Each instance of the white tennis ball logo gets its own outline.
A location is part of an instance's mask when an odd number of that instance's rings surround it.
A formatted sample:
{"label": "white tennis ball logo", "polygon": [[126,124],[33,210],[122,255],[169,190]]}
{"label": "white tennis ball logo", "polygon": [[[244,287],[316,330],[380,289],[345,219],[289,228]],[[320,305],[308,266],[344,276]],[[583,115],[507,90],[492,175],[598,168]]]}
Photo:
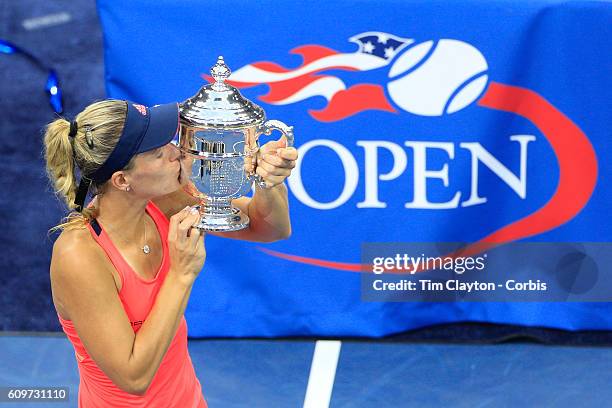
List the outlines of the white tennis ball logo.
{"label": "white tennis ball logo", "polygon": [[412,46],[396,58],[389,72],[390,81],[387,86],[390,97],[402,109],[413,114],[425,116],[439,116],[456,112],[466,107],[478,98],[484,90],[488,80],[487,72],[488,65],[483,55],[475,48],[467,43],[450,39],[442,39],[434,46],[434,41],[429,41]]}

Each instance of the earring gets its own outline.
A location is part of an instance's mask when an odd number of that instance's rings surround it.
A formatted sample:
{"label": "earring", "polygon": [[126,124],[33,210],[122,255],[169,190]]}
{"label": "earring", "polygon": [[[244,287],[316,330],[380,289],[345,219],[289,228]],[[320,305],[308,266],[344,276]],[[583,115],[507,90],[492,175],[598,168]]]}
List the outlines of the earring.
{"label": "earring", "polygon": [[127,186],[125,190],[127,192],[131,191],[131,190],[130,186]]}

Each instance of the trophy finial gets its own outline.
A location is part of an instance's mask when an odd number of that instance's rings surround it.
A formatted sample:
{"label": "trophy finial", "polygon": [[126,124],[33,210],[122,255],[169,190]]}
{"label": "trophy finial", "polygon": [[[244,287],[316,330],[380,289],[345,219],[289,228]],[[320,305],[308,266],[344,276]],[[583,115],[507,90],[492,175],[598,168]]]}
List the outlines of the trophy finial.
{"label": "trophy finial", "polygon": [[220,90],[225,88],[224,82],[231,74],[231,70],[227,66],[224,61],[223,56],[219,56],[216,64],[212,67],[210,72],[212,76],[215,80],[215,84]]}

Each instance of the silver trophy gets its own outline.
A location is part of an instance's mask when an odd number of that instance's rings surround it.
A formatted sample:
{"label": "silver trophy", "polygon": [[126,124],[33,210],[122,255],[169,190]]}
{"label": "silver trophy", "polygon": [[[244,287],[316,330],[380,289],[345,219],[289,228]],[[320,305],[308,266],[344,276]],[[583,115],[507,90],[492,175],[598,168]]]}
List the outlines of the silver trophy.
{"label": "silver trophy", "polygon": [[201,220],[197,228],[209,231],[236,231],[247,227],[249,223],[248,216],[230,204],[233,199],[246,195],[256,182],[262,188],[266,188],[265,184],[256,172],[260,134],[270,135],[273,130],[279,130],[286,138],[288,147],[294,145],[293,128],[277,120],[267,120],[262,108],[243,97],[237,89],[224,81],[232,74],[221,56],[210,71],[215,83],[204,85],[197,94],[180,104],[180,128],[178,138],[174,142],[181,151],[183,168],[191,166],[191,180],[194,186],[189,186],[186,191],[200,200]]}

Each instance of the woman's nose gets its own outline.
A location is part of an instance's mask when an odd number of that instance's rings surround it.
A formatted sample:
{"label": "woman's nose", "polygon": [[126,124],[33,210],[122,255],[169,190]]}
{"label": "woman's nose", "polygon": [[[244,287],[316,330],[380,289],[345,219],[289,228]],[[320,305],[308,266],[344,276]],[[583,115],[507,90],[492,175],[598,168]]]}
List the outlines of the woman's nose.
{"label": "woman's nose", "polygon": [[172,161],[177,160],[181,157],[181,153],[179,149],[174,145],[171,143],[170,142],[167,146],[168,149],[170,149],[170,160]]}

